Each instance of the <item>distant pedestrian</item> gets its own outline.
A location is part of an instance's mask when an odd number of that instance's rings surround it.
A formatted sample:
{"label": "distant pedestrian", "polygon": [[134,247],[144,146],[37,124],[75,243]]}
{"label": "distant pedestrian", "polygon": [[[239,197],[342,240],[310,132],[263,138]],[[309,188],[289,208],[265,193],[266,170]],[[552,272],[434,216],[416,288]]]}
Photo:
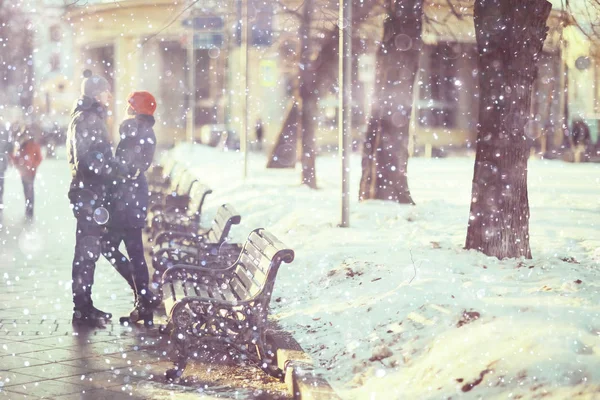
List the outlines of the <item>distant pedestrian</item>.
{"label": "distant pedestrian", "polygon": [[574,146],[580,146],[589,147],[591,143],[591,138],[589,126],[582,119],[578,118],[573,121],[571,133]]}
{"label": "distant pedestrian", "polygon": [[72,114],[67,136],[67,157],[71,169],[72,179],[68,196],[77,222],[75,251],[72,267],[72,286],[74,306],[73,321],[78,323],[101,324],[113,316],[108,313],[94,307],[92,299],[92,290],[96,263],[101,253],[101,239],[106,230],[105,225],[110,217],[107,210],[108,206],[107,191],[112,179],[113,154],[106,123],[107,109],[111,96],[108,80],[85,70],[81,90],[81,95]]}
{"label": "distant pedestrian", "polygon": [[[149,274],[144,252],[142,237],[142,229],[145,225],[149,201],[148,186],[145,174],[152,162],[156,144],[156,138],[153,129],[155,122],[153,115],[156,108],[156,101],[150,92],[140,91],[131,93],[128,97],[127,114],[133,117],[124,120],[119,129],[120,139],[115,155],[115,165],[116,177],[110,190],[111,216],[107,232],[102,241],[104,255],[129,284],[134,294],[135,306],[128,317],[122,317],[120,321],[134,323],[142,320],[145,324],[152,324],[154,307],[160,302],[149,288]],[[124,243],[129,259],[118,249],[122,242]]]}
{"label": "distant pedestrian", "polygon": [[589,127],[585,121],[579,118],[578,118],[573,121],[572,128],[572,150],[574,154],[575,162],[585,161],[589,160],[592,154],[592,149],[593,145],[592,141]]}
{"label": "distant pedestrian", "polygon": [[38,125],[32,124],[24,127],[18,134],[14,141],[14,149],[11,155],[11,160],[16,169],[18,170],[21,177],[25,199],[25,216],[27,221],[32,221],[34,214],[34,184],[38,168],[42,160],[42,151],[39,142],[41,131]]}
{"label": "distant pedestrian", "polygon": [[259,118],[257,121],[255,135],[256,133],[257,146],[259,151],[262,151],[263,145],[264,130],[262,120]]}
{"label": "distant pedestrian", "polygon": [[3,224],[3,212],[4,206],[3,201],[4,183],[4,179],[5,173],[10,161],[10,156],[13,151],[13,139],[11,125],[6,125],[8,126],[0,127],[0,226],[4,225]]}

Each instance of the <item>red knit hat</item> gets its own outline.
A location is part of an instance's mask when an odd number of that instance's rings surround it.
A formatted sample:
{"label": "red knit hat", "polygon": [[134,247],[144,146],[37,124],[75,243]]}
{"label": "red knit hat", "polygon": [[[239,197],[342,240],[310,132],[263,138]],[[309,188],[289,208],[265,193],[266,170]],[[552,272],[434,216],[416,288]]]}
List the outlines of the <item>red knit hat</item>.
{"label": "red knit hat", "polygon": [[136,113],[139,114],[153,115],[156,109],[156,101],[153,95],[146,91],[139,91],[137,92],[133,92],[128,95],[127,101]]}

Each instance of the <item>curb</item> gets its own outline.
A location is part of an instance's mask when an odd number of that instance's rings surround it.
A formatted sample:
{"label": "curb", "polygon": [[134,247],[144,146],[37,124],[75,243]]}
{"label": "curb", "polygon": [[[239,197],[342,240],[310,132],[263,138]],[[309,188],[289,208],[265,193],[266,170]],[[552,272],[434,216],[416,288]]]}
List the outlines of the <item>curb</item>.
{"label": "curb", "polygon": [[341,399],[326,380],[315,370],[312,358],[305,352],[291,334],[278,328],[269,331],[267,335],[267,342],[275,352],[278,367],[285,372],[284,380],[290,392],[295,400],[341,400]]}

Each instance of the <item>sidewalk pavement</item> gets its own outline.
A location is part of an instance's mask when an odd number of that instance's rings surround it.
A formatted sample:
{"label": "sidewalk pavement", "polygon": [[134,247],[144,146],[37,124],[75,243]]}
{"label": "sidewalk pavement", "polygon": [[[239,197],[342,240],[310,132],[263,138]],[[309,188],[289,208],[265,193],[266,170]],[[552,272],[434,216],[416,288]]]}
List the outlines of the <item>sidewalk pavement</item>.
{"label": "sidewalk pavement", "polygon": [[[273,399],[286,398],[285,385],[272,380],[258,369],[198,360],[189,365],[183,385],[166,384],[163,373],[172,366],[168,352],[168,338],[160,336],[157,326],[152,328],[119,326],[118,317],[127,314],[133,306],[133,295],[127,285],[105,259],[97,264],[93,298],[97,307],[113,313],[114,322],[101,329],[77,328],[72,325],[71,270],[75,224],[66,198],[69,176],[64,160],[46,160],[42,165],[36,187],[36,220],[30,227],[21,223],[23,209],[22,190],[16,176],[8,176],[5,189],[5,226],[0,231],[0,399],[108,399],[112,400],[135,399],[199,398]],[[160,315],[154,320],[157,325],[167,318]]]}

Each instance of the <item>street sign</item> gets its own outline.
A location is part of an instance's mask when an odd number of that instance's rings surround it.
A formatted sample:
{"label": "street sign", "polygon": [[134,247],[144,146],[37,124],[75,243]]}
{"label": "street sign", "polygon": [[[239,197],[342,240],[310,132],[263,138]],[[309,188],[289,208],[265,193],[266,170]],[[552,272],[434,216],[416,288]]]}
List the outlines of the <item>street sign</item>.
{"label": "street sign", "polygon": [[221,31],[224,27],[224,21],[223,17],[219,16],[196,16],[198,17],[188,18],[183,20],[182,24],[184,27],[193,29],[196,31]]}
{"label": "street sign", "polygon": [[266,87],[274,87],[276,84],[276,64],[274,60],[260,60],[260,80],[261,86]]}
{"label": "street sign", "polygon": [[206,33],[194,33],[194,49],[201,49],[222,48],[224,43],[224,37],[222,33],[210,32]]}

